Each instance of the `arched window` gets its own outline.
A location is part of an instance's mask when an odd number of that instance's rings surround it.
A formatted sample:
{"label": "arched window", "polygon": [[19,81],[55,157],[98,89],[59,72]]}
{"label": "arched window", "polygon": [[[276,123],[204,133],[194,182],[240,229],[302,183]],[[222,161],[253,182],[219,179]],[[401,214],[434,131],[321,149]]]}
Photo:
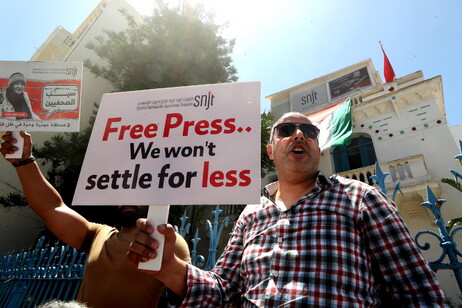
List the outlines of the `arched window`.
{"label": "arched window", "polygon": [[371,138],[364,136],[360,136],[358,137],[353,137],[351,143],[346,147],[338,147],[334,148],[332,154],[334,162],[335,171],[336,173],[350,170],[372,165],[376,162],[376,157],[375,152]]}

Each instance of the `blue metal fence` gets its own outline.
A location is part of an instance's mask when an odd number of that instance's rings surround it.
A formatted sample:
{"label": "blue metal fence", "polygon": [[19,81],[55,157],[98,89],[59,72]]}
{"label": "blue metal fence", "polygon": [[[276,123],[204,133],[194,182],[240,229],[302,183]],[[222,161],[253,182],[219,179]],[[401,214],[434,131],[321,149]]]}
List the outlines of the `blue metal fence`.
{"label": "blue metal fence", "polygon": [[86,255],[77,251],[69,246],[58,243],[60,242],[52,243],[47,242],[45,237],[41,237],[33,248],[17,253],[11,253],[0,256],[0,307],[10,308],[25,307],[35,307],[51,299],[70,300],[76,297],[82,278],[86,262]]}
{"label": "blue metal fence", "polygon": [[[216,262],[216,258],[218,253],[218,246],[224,229],[228,224],[230,220],[229,217],[225,217],[220,223],[220,217],[223,211],[221,210],[218,204],[212,212],[213,219],[213,223],[208,220],[206,222],[206,228],[208,232],[209,241],[208,246],[208,251],[207,262],[204,256],[197,254],[197,247],[200,240],[199,236],[199,230],[196,228],[195,237],[191,240],[193,244],[193,248],[191,251],[191,263],[196,266],[208,270],[212,269]],[[180,228],[174,226],[176,231],[183,237],[189,234],[191,224],[187,223],[188,217],[186,216],[187,210],[185,210],[181,219],[180,218],[181,224]]]}
{"label": "blue metal fence", "polygon": [[[420,250],[427,250],[431,248],[431,245],[426,241],[423,245],[419,241],[422,235],[432,235],[439,241],[442,251],[440,257],[432,261],[428,261],[430,266],[435,272],[439,270],[452,270],[454,274],[460,290],[462,293],[462,264],[457,257],[462,257],[462,253],[457,249],[457,245],[455,241],[455,236],[462,228],[462,227],[457,227],[451,231],[452,226],[447,228],[440,209],[446,201],[445,199],[437,199],[436,197],[428,185],[427,186],[427,201],[420,204],[430,209],[435,218],[435,223],[438,227],[439,233],[427,230],[421,231],[416,234],[415,241]],[[383,173],[378,163],[376,161],[376,174],[370,177],[372,179],[376,181],[384,194],[388,194],[385,185],[385,179],[390,173]],[[400,191],[400,183],[397,182],[393,193],[392,200],[395,201],[397,191]],[[460,142],[461,148],[461,155],[454,157],[462,163],[462,142]],[[462,180],[462,176],[455,175],[457,176],[455,182],[458,183],[458,177]]]}

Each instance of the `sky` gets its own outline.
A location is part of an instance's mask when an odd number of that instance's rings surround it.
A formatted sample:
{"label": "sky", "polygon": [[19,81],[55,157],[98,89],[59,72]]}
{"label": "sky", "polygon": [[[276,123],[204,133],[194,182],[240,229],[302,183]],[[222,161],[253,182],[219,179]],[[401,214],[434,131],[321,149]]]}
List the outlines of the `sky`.
{"label": "sky", "polygon": [[[365,60],[370,59],[383,80],[383,55],[379,44],[380,40],[398,78],[421,70],[427,79],[442,75],[443,91],[448,121],[451,126],[462,124],[462,103],[458,103],[459,73],[461,65],[459,59],[462,42],[462,0],[391,0],[385,1],[353,0],[196,0],[203,3],[207,9],[215,12],[215,22],[228,25],[221,34],[227,38],[237,40],[232,56],[234,65],[238,71],[239,81],[261,81],[261,111],[269,111],[270,106],[265,97]],[[0,0],[2,9],[0,43],[0,61],[28,61],[56,27],[60,26],[73,33],[100,1],[96,0],[22,0],[20,9],[16,1]],[[125,0],[143,15],[150,15],[154,6],[154,0]]]}

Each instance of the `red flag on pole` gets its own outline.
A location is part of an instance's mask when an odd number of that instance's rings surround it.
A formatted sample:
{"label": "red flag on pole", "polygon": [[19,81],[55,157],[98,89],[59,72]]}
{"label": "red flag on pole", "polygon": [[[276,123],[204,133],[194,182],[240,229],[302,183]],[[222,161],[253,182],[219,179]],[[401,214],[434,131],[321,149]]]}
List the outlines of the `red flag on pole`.
{"label": "red flag on pole", "polygon": [[393,68],[385,52],[381,43],[382,42],[379,42],[381,46],[382,51],[384,56],[384,76],[387,83],[388,83],[394,80],[396,76],[394,72]]}

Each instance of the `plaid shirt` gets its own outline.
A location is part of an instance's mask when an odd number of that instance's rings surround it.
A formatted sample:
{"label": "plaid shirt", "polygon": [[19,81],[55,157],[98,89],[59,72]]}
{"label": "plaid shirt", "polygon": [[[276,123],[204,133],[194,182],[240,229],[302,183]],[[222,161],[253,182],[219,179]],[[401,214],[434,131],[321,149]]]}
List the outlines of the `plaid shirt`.
{"label": "plaid shirt", "polygon": [[316,187],[288,209],[281,209],[269,198],[278,188],[278,183],[273,183],[265,187],[260,205],[248,205],[238,220],[225,250],[212,271],[207,272],[188,265],[187,284],[187,294],[182,303],[183,307],[373,307],[380,305],[379,286],[390,296],[406,307],[446,307],[446,301],[437,279],[414,243],[394,204],[377,189],[361,182],[336,176],[328,178],[319,173]]}

